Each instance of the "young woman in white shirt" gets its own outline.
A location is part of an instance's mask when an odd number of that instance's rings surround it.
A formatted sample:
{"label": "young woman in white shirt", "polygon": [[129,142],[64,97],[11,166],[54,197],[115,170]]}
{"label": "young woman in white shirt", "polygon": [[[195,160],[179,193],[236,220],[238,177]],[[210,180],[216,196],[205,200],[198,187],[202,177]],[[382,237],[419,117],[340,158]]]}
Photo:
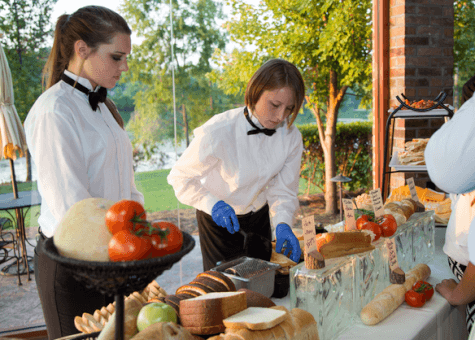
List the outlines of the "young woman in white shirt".
{"label": "young woman in white shirt", "polygon": [[40,227],[40,238],[35,251],[35,277],[46,323],[49,338],[53,339],[77,333],[74,323],[74,317],[85,312],[92,313],[111,301],[97,291],[85,288],[43,253],[42,247],[46,238],[53,237],[58,224],[68,209],[77,202],[90,197],[99,197],[114,200],[129,199],[144,203],[143,195],[136,189],[134,181],[132,147],[127,134],[123,128],[123,122],[114,104],[106,96],[107,90],[115,86],[122,73],[128,70],[127,58],[131,50],[131,31],[125,20],[118,14],[106,8],[97,6],[86,6],[69,15],[62,15],[57,20],[52,49],[44,70],[46,90],[37,100],[30,111],[25,122],[25,129],[28,146],[38,171],[38,189],[42,198],[41,214],[38,220]]}
{"label": "young woman in white shirt", "polygon": [[281,59],[273,59],[261,66],[248,83],[245,95],[245,107],[230,110],[215,116],[194,131],[194,138],[170,172],[168,179],[181,203],[196,207],[204,271],[216,266],[217,262],[230,260],[244,254],[243,244],[244,238],[238,231],[252,232],[271,240],[271,218],[276,234],[276,251],[280,252],[283,247],[285,256],[291,252],[291,259],[298,262],[301,254],[299,242],[290,229],[294,222],[294,215],[299,206],[298,197],[299,172],[303,147],[301,134],[293,124],[303,102],[305,89],[301,74],[293,64]]}

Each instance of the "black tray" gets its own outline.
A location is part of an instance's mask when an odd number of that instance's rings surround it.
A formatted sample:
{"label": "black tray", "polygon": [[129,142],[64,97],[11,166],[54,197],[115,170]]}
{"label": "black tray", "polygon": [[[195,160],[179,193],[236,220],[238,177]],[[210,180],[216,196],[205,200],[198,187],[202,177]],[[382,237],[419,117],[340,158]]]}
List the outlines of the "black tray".
{"label": "black tray", "polygon": [[111,295],[120,294],[127,295],[135,291],[139,291],[143,289],[153,280],[171,267],[194,248],[195,242],[192,236],[183,231],[183,244],[181,250],[176,253],[157,258],[137,261],[119,262],[108,262],[88,261],[78,260],[61,256],[54,245],[53,238],[47,239],[44,244],[44,251],[48,257],[55,261],[68,270],[69,270],[75,279],[83,283],[89,288],[93,288],[104,294]]}

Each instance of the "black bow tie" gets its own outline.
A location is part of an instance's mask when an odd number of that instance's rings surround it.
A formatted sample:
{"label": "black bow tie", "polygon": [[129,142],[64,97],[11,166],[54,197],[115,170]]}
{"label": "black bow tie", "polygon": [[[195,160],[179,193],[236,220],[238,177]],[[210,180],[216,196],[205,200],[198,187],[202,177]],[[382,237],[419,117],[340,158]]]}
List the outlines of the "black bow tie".
{"label": "black bow tie", "polygon": [[271,136],[277,131],[274,129],[260,128],[255,125],[252,121],[249,116],[249,113],[247,107],[244,108],[244,113],[247,120],[254,129],[247,132],[247,135],[252,135],[260,133],[264,133],[267,136]]}
{"label": "black bow tie", "polygon": [[68,84],[74,87],[88,96],[91,107],[95,112],[97,109],[99,101],[100,102],[105,102],[107,95],[107,89],[101,86],[97,92],[91,91],[79,83],[75,83],[75,81],[71,78],[65,74],[63,73],[61,79]]}

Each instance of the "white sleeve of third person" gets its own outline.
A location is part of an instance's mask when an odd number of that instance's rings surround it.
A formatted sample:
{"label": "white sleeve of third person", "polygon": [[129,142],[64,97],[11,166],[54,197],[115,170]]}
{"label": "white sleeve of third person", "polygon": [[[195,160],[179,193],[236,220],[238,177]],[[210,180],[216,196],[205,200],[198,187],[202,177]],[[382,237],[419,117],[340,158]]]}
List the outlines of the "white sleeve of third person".
{"label": "white sleeve of third person", "polygon": [[464,104],[451,120],[446,123],[437,131],[431,137],[425,151],[425,160],[430,178],[438,187],[447,192],[452,193],[466,193],[475,190],[475,100],[473,97]]}

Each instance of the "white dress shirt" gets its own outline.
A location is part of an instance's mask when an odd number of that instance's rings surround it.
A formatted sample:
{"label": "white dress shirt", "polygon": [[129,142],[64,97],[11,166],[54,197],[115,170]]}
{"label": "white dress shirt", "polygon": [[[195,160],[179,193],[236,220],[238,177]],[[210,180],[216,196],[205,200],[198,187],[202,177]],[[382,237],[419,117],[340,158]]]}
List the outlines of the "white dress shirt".
{"label": "white dress shirt", "polygon": [[465,102],[455,115],[438,130],[431,137],[425,150],[425,160],[430,178],[438,187],[449,193],[467,193],[475,190],[475,97],[473,97]]}
{"label": "white dress shirt", "polygon": [[[295,126],[287,127],[287,122],[280,123],[273,136],[267,136],[262,133],[248,136],[246,132],[253,129],[244,116],[244,108],[242,107],[216,115],[203,125],[194,130],[194,138],[172,169],[167,179],[172,186],[179,201],[209,214],[216,203],[221,200],[233,207],[237,216],[258,210],[268,203],[270,208],[271,220],[274,227],[279,223],[285,223],[292,226],[296,212],[299,206],[298,191],[300,166],[303,147],[301,134]],[[250,114],[251,119],[258,127],[262,127],[258,120]]]}
{"label": "white dress shirt", "polygon": [[[91,109],[87,95],[60,80],[40,96],[31,109],[24,123],[27,143],[38,172],[38,189],[42,198],[41,213],[38,221],[43,233],[48,237],[52,237],[58,224],[67,211],[74,203],[90,197],[99,197],[117,201],[123,199],[129,199],[144,203],[143,195],[136,189],[134,178],[132,148],[128,135],[118,124],[104,103],[100,103],[97,112]],[[65,70],[65,74],[92,91],[92,86],[88,80],[77,76]]]}

